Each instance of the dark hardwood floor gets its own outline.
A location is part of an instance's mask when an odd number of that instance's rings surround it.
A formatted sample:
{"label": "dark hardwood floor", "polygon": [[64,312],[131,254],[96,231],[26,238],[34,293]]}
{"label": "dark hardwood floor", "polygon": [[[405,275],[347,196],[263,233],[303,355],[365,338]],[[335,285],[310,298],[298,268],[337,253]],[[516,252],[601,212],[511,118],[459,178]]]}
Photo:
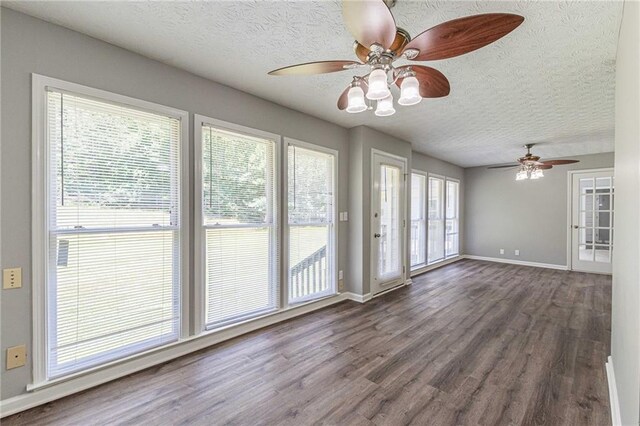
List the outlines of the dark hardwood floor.
{"label": "dark hardwood floor", "polygon": [[608,394],[604,363],[609,352],[611,279],[606,276],[464,260],[416,277],[413,285],[387,294],[364,304],[346,302],[282,323],[2,420],[3,425],[68,425],[113,424],[146,425],[177,424],[297,425],[318,424],[398,425],[403,424],[432,425],[610,425]]}

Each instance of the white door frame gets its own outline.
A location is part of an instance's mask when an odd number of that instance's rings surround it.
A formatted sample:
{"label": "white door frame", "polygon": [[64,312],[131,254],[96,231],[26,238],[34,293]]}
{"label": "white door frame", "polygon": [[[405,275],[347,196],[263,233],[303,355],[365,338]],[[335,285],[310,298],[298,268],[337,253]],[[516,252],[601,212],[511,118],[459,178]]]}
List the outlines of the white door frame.
{"label": "white door frame", "polygon": [[[370,229],[369,236],[370,252],[369,256],[370,262],[370,292],[372,296],[402,285],[406,282],[408,272],[407,263],[407,228],[406,224],[407,220],[407,184],[408,162],[407,158],[399,156],[383,151],[371,148],[371,182],[370,187],[371,191],[370,202]],[[376,248],[377,240],[373,238],[374,229],[373,226],[374,212],[376,209],[375,203],[376,197],[374,196],[375,190],[375,163],[374,159],[376,155],[384,156],[398,162],[402,163],[402,173],[400,191],[400,216],[403,220],[400,232],[401,242],[401,247],[402,269],[399,280],[391,281],[388,285],[382,284],[381,286],[375,285],[377,270],[377,263],[373,261]]]}
{"label": "white door frame", "polygon": [[[601,172],[610,172],[613,177],[614,169],[612,166],[607,168],[586,169],[572,170],[567,171],[567,245],[566,255],[567,257],[567,269],[571,271],[574,270],[573,265],[572,251],[573,249],[573,227],[572,229],[573,221],[573,178],[574,174]],[[615,219],[615,206],[613,214]],[[592,273],[599,273],[597,272],[589,272]]]}

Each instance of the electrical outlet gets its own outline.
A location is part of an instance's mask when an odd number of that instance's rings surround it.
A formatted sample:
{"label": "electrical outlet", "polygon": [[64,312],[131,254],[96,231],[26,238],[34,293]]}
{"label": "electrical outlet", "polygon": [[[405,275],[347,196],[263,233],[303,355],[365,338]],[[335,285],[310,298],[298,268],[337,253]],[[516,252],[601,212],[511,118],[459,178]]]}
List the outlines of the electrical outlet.
{"label": "electrical outlet", "polygon": [[3,289],[13,289],[22,287],[22,268],[8,268],[3,270]]}
{"label": "electrical outlet", "polygon": [[21,345],[13,347],[7,348],[6,359],[6,366],[7,370],[23,366],[26,364],[26,345]]}
{"label": "electrical outlet", "polygon": [[516,249],[515,251],[515,255],[518,256],[520,255],[520,250]]}
{"label": "electrical outlet", "polygon": [[344,291],[344,282],[341,278],[338,283],[338,291],[340,292]]}
{"label": "electrical outlet", "polygon": [[505,252],[505,250],[501,248],[499,251],[500,254],[504,254]]}
{"label": "electrical outlet", "polygon": [[338,275],[338,279],[341,280],[343,279],[343,271],[341,270],[339,270]]}

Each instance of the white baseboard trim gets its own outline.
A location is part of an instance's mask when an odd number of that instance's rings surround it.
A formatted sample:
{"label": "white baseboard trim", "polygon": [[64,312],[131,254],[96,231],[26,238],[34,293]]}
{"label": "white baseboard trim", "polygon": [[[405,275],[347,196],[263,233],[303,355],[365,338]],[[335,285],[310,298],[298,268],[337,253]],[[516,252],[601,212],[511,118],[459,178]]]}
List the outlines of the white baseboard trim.
{"label": "white baseboard trim", "polygon": [[615,426],[622,426],[620,414],[619,402],[617,390],[615,377],[614,368],[611,356],[609,356],[607,361],[605,365],[606,367],[609,395],[611,417],[612,425]]}
{"label": "white baseboard trim", "polygon": [[372,298],[371,293],[366,293],[368,294],[361,295],[351,292],[347,292],[342,294],[346,297],[346,299],[354,301],[360,303],[364,303],[371,299]]}
{"label": "white baseboard trim", "polygon": [[388,289],[373,295],[371,293],[367,293],[363,295],[360,295],[356,293],[350,292],[343,293],[347,299],[360,303],[365,303],[373,298],[380,296],[412,284],[414,283],[411,279],[407,279],[404,283]]}
{"label": "white baseboard trim", "polygon": [[435,269],[445,266],[463,259],[465,258],[462,254],[453,258],[448,259],[429,265],[420,267],[410,271],[411,278],[416,276]]}
{"label": "white baseboard trim", "polygon": [[342,293],[337,295],[310,302],[287,310],[278,312],[231,327],[188,338],[167,347],[161,348],[142,354],[72,377],[29,387],[30,391],[17,396],[0,401],[0,418],[8,416],[102,384],[113,380],[180,357],[216,344],[265,327],[336,304],[347,299],[354,300],[351,293]]}
{"label": "white baseboard trim", "polygon": [[535,267],[552,269],[559,270],[568,270],[568,266],[564,265],[553,264],[534,262],[517,260],[501,258],[485,257],[481,256],[469,255],[462,256],[467,259],[486,261],[493,262],[510,264]]}

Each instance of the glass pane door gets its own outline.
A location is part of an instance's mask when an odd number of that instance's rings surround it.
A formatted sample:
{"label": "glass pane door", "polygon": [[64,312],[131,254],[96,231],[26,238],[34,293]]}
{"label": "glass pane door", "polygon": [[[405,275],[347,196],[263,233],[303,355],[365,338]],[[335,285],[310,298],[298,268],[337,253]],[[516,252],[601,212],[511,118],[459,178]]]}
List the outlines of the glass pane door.
{"label": "glass pane door", "polygon": [[371,292],[374,294],[396,286],[404,282],[405,264],[404,236],[405,228],[405,164],[401,159],[380,153],[373,153],[373,162],[372,209],[371,224],[372,235],[371,252]]}
{"label": "glass pane door", "polygon": [[387,165],[381,165],[380,170],[380,236],[378,239],[378,277],[384,280],[397,277],[401,272],[399,267],[401,254],[399,249],[400,233],[400,204],[399,199],[400,173],[400,169],[396,167]]}
{"label": "glass pane door", "polygon": [[572,269],[590,272],[611,272],[611,268],[613,241],[613,205],[614,189],[612,172],[593,172],[577,174],[573,177],[573,207]]}

